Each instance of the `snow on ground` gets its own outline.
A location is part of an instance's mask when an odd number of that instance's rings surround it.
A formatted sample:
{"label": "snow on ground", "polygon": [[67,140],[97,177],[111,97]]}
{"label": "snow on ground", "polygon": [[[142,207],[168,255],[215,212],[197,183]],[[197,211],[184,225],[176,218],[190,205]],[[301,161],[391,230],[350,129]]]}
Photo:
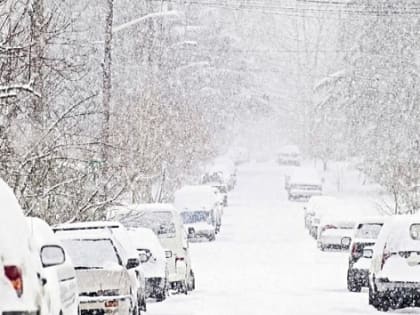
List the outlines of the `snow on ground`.
{"label": "snow on ground", "polygon": [[[197,290],[187,296],[176,295],[161,303],[148,303],[148,315],[190,315],[283,314],[287,315],[318,314],[379,314],[367,302],[367,293],[349,293],[346,288],[347,253],[320,252],[304,228],[303,222],[302,203],[289,202],[284,188],[283,174],[285,170],[274,163],[255,164],[244,165],[239,171],[237,188],[230,196],[232,205],[225,210],[223,226],[216,242],[191,244],[193,266],[197,280]],[[407,313],[420,312],[419,310],[406,309],[396,313]]]}

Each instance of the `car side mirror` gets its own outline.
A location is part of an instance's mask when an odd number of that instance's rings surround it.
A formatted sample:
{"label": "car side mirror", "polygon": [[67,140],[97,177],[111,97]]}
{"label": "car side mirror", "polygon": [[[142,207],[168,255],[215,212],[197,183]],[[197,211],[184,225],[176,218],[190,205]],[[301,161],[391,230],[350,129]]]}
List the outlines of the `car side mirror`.
{"label": "car side mirror", "polygon": [[341,240],[341,246],[344,248],[349,248],[351,243],[351,238],[349,237],[343,237]]}
{"label": "car side mirror", "polygon": [[166,250],[165,252],[165,256],[167,259],[172,258],[173,255],[171,250]]}
{"label": "car side mirror", "polygon": [[139,259],[141,263],[146,263],[149,259],[149,258],[146,252],[144,251],[139,251],[138,256],[139,254]]}
{"label": "car side mirror", "polygon": [[57,245],[46,245],[41,248],[40,255],[42,264],[44,268],[49,267],[60,265],[64,263],[66,259],[64,250],[61,246]]}
{"label": "car side mirror", "polygon": [[132,269],[138,267],[140,264],[140,260],[137,258],[129,258],[126,265],[126,269]]}
{"label": "car side mirror", "polygon": [[363,252],[363,258],[366,258],[371,259],[373,256],[373,250],[371,249],[364,249]]}

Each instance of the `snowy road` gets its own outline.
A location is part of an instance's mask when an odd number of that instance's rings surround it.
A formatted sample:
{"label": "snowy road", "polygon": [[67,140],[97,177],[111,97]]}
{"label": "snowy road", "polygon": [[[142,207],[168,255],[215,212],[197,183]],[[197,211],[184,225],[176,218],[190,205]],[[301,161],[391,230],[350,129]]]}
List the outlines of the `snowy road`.
{"label": "snowy road", "polygon": [[[193,267],[197,278],[198,289],[188,296],[173,296],[163,303],[149,303],[149,315],[166,315],[267,314],[379,314],[375,310],[367,305],[367,293],[348,293],[346,287],[347,254],[341,253],[323,253],[316,249],[316,245],[304,229],[303,222],[302,204],[288,202],[283,187],[283,170],[274,164],[263,164],[242,167],[238,176],[238,186],[231,196],[231,206],[226,209],[221,233],[216,242],[192,244]],[[399,313],[413,312],[413,310],[406,310]]]}

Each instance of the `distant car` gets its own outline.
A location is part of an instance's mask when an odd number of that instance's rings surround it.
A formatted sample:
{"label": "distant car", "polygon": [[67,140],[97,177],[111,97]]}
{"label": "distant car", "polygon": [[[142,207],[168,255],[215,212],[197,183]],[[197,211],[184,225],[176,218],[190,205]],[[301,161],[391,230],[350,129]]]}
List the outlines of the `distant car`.
{"label": "distant car", "polygon": [[181,211],[181,215],[183,222],[185,228],[189,239],[195,239],[203,237],[213,242],[216,238],[216,234],[215,227],[212,223],[213,221],[213,210],[209,210],[205,209],[195,209],[193,210],[185,209]]}
{"label": "distant car", "polygon": [[323,195],[323,184],[322,179],[318,173],[316,169],[310,168],[298,168],[290,175],[290,179],[288,181],[288,187],[287,191],[289,200],[302,200],[307,201],[313,196]]}
{"label": "distant car", "polygon": [[420,218],[417,216],[398,216],[391,219],[385,223],[380,232],[373,251],[369,249],[364,250],[363,256],[367,258],[372,258],[369,276],[369,303],[379,310],[384,311],[391,309],[398,309],[407,307],[420,306]]}
{"label": "distant car", "polygon": [[298,147],[294,145],[289,145],[282,147],[279,151],[277,155],[277,162],[281,165],[289,165],[300,166],[301,164],[301,160],[302,160],[300,151]]}
{"label": "distant car", "polygon": [[208,166],[206,173],[203,178],[202,184],[208,184],[213,182],[217,182],[226,185],[229,191],[235,188],[236,184],[236,180],[237,172],[235,163],[231,159],[227,157],[218,157],[213,163],[209,168]]}
{"label": "distant car", "polygon": [[356,224],[354,220],[350,219],[331,216],[327,216],[322,218],[320,223],[319,228],[317,239],[317,245],[321,250],[330,249],[348,250],[349,249],[354,232],[355,224]]}
{"label": "distant car", "polygon": [[[120,222],[104,221],[94,221],[90,222],[79,222],[68,224],[62,224],[54,227],[53,230],[62,237],[68,233],[72,234],[77,232],[81,235],[85,233],[92,235],[96,232],[101,234],[108,234],[112,236],[125,254],[127,260],[134,261],[139,260],[139,256],[133,244],[132,244],[130,236],[127,229]],[[132,301],[137,305],[135,311],[138,310],[146,311],[146,303],[145,280],[143,268],[139,263],[136,267],[127,269],[130,278],[132,290],[131,292],[133,296]]]}
{"label": "distant car", "polygon": [[157,301],[161,301],[165,300],[168,294],[169,284],[169,272],[167,258],[171,259],[172,253],[171,251],[165,251],[156,235],[152,230],[145,228],[133,228],[128,230],[133,243],[140,255],[144,271],[146,283],[146,293],[147,297],[155,298]]}
{"label": "distant car", "polygon": [[[45,315],[50,314],[43,291],[46,281],[43,277],[43,272],[39,257],[40,252],[36,252],[23,212],[16,199],[13,192],[4,181],[0,179],[0,199],[2,206],[0,213],[0,293],[1,295],[0,314],[22,314],[29,315],[38,314]],[[49,263],[57,264],[61,262],[54,260]],[[47,252],[50,248],[46,246],[45,251]]]}
{"label": "distant car", "polygon": [[[316,238],[318,231],[317,231],[320,220],[319,218],[326,213],[331,207],[331,205],[337,203],[337,198],[330,196],[323,195],[319,196],[312,196],[304,207],[304,222],[305,228],[309,231],[311,235],[313,234],[314,238]],[[317,221],[313,218],[318,218]]]}
{"label": "distant car", "polygon": [[36,245],[43,268],[43,273],[47,281],[45,287],[49,294],[50,301],[48,301],[51,314],[72,315],[77,315],[79,303],[77,282],[75,270],[70,258],[64,250],[60,241],[51,228],[46,222],[38,218],[30,217],[26,218],[31,237]]}
{"label": "distant car", "polygon": [[181,293],[187,294],[190,291],[195,289],[195,276],[191,266],[191,262],[188,239],[178,210],[171,204],[135,204],[112,208],[108,212],[108,217],[117,220],[129,228],[138,228],[140,227],[152,229],[158,237],[163,247],[172,251],[172,257],[168,258],[169,274],[169,281],[171,288]]}
{"label": "distant car", "polygon": [[223,207],[221,197],[218,189],[215,188],[210,185],[188,185],[190,186],[185,186],[175,192],[174,204],[176,208],[181,210],[186,209],[191,209],[211,211],[213,212],[213,220],[212,224],[214,224],[216,233],[220,231],[222,223]]}
{"label": "distant car", "polygon": [[347,274],[347,287],[350,292],[360,292],[363,287],[368,287],[368,277],[371,260],[372,259],[363,257],[363,251],[368,248],[373,249],[377,238],[385,221],[385,217],[374,217],[370,218],[366,218],[360,219],[356,225],[354,236],[350,248],[349,262]]}
{"label": "distant car", "polygon": [[213,188],[217,189],[217,191],[220,197],[220,201],[223,206],[226,207],[228,206],[228,188],[226,184],[214,183],[209,183]]}
{"label": "distant car", "polygon": [[101,314],[116,313],[124,315],[138,314],[140,312],[137,307],[137,300],[133,293],[137,288],[133,285],[129,271],[139,265],[139,259],[128,258],[127,254],[117,240],[112,235],[105,231],[85,231],[75,230],[75,231],[63,233],[59,232],[56,233],[61,239],[75,266],[79,289],[80,309],[81,314]]}

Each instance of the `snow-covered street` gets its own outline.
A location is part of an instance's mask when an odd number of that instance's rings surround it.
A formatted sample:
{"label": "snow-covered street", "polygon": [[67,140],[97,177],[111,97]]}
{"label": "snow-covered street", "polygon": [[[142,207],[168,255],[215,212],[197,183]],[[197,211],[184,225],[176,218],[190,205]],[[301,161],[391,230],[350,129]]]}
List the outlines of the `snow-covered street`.
{"label": "snow-covered street", "polygon": [[223,228],[216,242],[191,244],[192,250],[193,267],[197,277],[198,289],[188,296],[173,296],[164,303],[149,303],[149,314],[157,315],[230,314],[377,314],[376,310],[367,305],[367,293],[349,293],[346,288],[347,253],[328,252],[324,253],[318,250],[315,242],[308,234],[303,225],[303,203],[287,201],[287,196],[283,188],[283,169],[273,163],[248,165],[241,168],[238,175],[238,186],[231,196],[231,206],[225,209]]}

